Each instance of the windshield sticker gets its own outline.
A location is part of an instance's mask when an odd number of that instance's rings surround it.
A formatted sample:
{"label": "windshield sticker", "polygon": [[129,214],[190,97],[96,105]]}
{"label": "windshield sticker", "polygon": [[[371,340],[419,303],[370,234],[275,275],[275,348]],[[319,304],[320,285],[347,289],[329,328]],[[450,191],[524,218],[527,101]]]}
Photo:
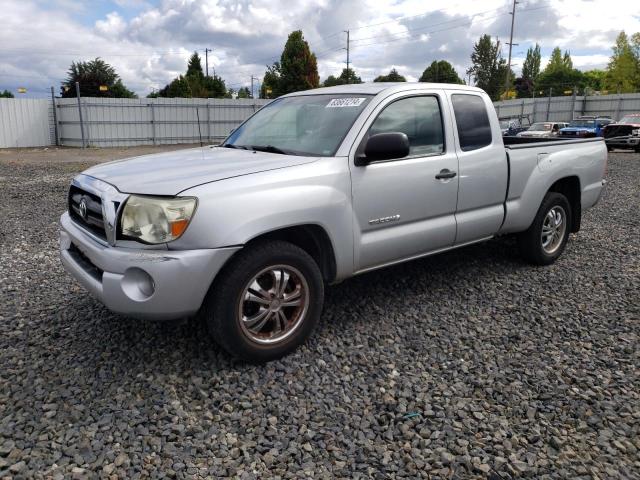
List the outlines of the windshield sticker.
{"label": "windshield sticker", "polygon": [[367,98],[334,98],[329,101],[325,108],[332,108],[353,107],[357,107],[361,105]]}

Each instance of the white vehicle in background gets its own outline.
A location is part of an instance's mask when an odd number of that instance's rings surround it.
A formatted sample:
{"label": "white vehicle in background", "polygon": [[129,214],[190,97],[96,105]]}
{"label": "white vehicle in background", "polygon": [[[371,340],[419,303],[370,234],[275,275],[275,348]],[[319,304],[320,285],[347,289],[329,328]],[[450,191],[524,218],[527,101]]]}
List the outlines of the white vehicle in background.
{"label": "white vehicle in background", "polygon": [[552,137],[556,137],[561,129],[567,127],[569,123],[563,122],[537,122],[532,125],[528,129],[517,134],[518,137],[533,137],[537,138]]}

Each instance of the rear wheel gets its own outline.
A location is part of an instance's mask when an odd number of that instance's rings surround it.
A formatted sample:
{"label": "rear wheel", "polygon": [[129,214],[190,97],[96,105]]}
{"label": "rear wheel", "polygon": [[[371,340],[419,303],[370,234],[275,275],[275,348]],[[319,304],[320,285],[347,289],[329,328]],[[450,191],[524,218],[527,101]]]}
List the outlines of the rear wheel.
{"label": "rear wheel", "polygon": [[518,235],[518,243],[522,256],[531,263],[539,265],[547,265],[553,263],[563,252],[567,244],[572,218],[572,214],[570,204],[565,196],[556,192],[549,192],[545,196],[530,228]]}
{"label": "rear wheel", "polygon": [[242,251],[220,273],[207,296],[202,312],[213,338],[232,355],[251,362],[264,362],[278,358],[292,351],[306,340],[317,323],[322,310],[324,290],[323,280],[317,264],[304,250],[290,243],[281,241],[271,241],[250,246]]}

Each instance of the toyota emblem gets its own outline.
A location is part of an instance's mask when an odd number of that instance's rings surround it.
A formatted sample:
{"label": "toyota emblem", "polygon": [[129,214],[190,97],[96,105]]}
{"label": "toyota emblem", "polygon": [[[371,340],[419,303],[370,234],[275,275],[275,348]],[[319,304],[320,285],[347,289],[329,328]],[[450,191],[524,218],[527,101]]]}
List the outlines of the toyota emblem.
{"label": "toyota emblem", "polygon": [[85,198],[82,198],[79,204],[79,212],[82,219],[86,220],[87,218],[87,206]]}

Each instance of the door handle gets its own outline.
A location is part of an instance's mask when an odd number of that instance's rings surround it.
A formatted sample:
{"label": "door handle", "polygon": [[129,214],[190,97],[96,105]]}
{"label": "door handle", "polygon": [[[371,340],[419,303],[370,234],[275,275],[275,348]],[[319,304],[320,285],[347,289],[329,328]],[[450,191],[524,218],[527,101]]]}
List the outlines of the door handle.
{"label": "door handle", "polygon": [[439,180],[447,179],[451,179],[455,177],[457,174],[457,172],[448,170],[449,169],[443,169],[437,174],[436,174],[435,178]]}

